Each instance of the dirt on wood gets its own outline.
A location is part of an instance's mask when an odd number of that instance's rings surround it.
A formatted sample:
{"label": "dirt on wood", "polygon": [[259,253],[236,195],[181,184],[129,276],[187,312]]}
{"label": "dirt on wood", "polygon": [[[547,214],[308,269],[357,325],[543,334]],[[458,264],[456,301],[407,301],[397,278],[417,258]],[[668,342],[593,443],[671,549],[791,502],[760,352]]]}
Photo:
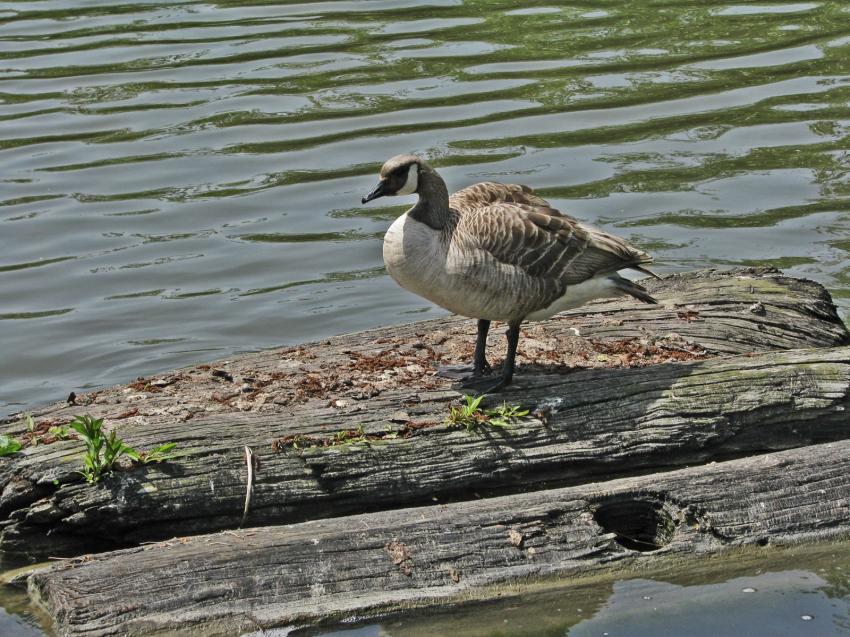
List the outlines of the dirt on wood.
{"label": "dirt on wood", "polygon": [[[598,302],[540,323],[523,325],[515,383],[491,401],[507,401],[530,414],[508,429],[488,426],[487,417],[477,417],[479,427],[450,428],[445,418],[462,397],[453,381],[436,375],[439,366],[470,362],[477,332],[474,320],[451,317],[330,338],[322,342],[276,349],[142,378],[125,385],[76,394],[74,404],[64,401],[32,410],[32,428],[22,416],[7,419],[5,429],[28,444],[22,452],[0,463],[0,549],[39,555],[74,555],[83,551],[238,526],[242,520],[248,487],[244,448],[248,445],[261,463],[253,478],[247,525],[281,523],[426,501],[568,483],[718,457],[831,440],[844,436],[840,412],[848,395],[843,350],[830,350],[850,341],[825,289],[813,283],[789,278],[770,268],[745,268],[725,272],[701,271],[646,283],[660,303],[649,307],[626,299]],[[135,449],[151,449],[174,440],[181,457],[161,464],[138,466],[89,486],[80,480],[82,442],[51,434],[81,413],[101,419]],[[488,359],[497,368],[506,344],[497,325],[489,338]],[[817,348],[810,353],[768,354],[791,348]],[[745,355],[721,360],[718,355]]]}
{"label": "dirt on wood", "polygon": [[[815,284],[785,277],[771,268],[742,268],[726,272],[705,271],[678,275],[646,283],[662,304],[650,307],[623,300],[596,302],[546,322],[523,324],[518,351],[518,372],[563,374],[591,368],[631,368],[699,359],[719,353],[743,353],[778,348],[836,345],[846,341],[847,334],[825,290]],[[138,379],[126,385],[76,394],[76,402],[61,409],[33,410],[37,429],[69,423],[75,414],[88,412],[107,421],[132,421],[140,424],[147,418],[167,415],[185,423],[200,414],[254,413],[271,414],[304,404],[344,407],[406,386],[421,391],[450,390],[453,382],[435,375],[439,366],[471,363],[476,331],[475,321],[458,317],[390,328],[364,334],[365,338],[342,336],[316,343],[283,348]],[[504,356],[506,340],[496,324],[488,343],[488,359],[496,368]],[[785,326],[802,322],[811,327],[801,334]],[[757,314],[751,310],[755,303],[761,308]]]}

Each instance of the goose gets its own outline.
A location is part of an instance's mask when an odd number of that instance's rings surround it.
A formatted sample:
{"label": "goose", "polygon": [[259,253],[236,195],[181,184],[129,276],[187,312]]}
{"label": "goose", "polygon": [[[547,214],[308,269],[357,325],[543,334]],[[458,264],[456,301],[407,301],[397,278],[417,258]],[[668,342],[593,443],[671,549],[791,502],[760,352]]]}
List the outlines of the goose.
{"label": "goose", "polygon": [[[542,320],[564,310],[578,307],[593,299],[627,295],[645,303],[658,303],[644,287],[617,274],[620,269],[633,269],[658,277],[642,266],[653,258],[620,238],[584,224],[558,211],[527,186],[492,182],[476,183],[449,196],[445,181],[426,161],[414,155],[404,154],[393,157],[382,165],[379,184],[361,200],[363,204],[384,196],[418,195],[417,203],[392,223],[383,239],[383,258],[388,273],[400,286],[455,314],[477,319],[477,338],[471,367],[448,371],[444,375],[461,378],[463,387],[482,393],[496,392],[512,382],[521,322]],[[500,377],[494,378],[486,358],[486,341],[492,320],[507,323],[507,351]]]}

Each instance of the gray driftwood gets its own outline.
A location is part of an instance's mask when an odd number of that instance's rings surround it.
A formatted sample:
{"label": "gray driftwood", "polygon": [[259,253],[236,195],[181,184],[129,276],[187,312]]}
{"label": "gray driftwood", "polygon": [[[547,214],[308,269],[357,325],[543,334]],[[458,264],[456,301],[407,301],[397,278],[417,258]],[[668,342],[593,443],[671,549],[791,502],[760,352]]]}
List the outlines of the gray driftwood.
{"label": "gray driftwood", "polygon": [[[185,454],[173,462],[119,471],[93,487],[78,480],[81,443],[69,440],[31,447],[14,459],[0,461],[0,550],[62,556],[180,535],[236,528],[242,520],[248,484],[244,446],[249,446],[258,460],[246,525],[287,523],[365,511],[578,483],[591,479],[846,438],[850,373],[848,335],[825,291],[814,283],[790,279],[768,269],[681,274],[649,285],[662,303],[654,308],[623,301],[601,303],[525,329],[516,384],[497,399],[526,406],[533,414],[505,430],[488,428],[473,434],[444,427],[449,402],[460,398],[449,382],[432,375],[437,363],[464,361],[471,355],[474,321],[454,319],[426,322],[335,338],[318,344],[265,352],[226,362],[200,366],[80,396],[76,406],[56,405],[34,412],[40,431],[82,412],[103,417],[133,446],[143,449],[176,440]],[[348,431],[346,445],[332,442],[339,431]],[[371,440],[352,443],[361,426]],[[769,352],[786,347],[818,348],[791,352]],[[708,358],[734,352],[735,358]]]}
{"label": "gray driftwood", "polygon": [[188,538],[76,561],[29,578],[30,593],[55,617],[61,634],[86,637],[193,629],[207,635],[295,623],[456,599],[485,598],[497,592],[488,585],[554,575],[574,577],[623,563],[639,569],[675,555],[721,552],[730,547],[846,537],[850,529],[850,440],[651,475],[468,502],[391,511]]}

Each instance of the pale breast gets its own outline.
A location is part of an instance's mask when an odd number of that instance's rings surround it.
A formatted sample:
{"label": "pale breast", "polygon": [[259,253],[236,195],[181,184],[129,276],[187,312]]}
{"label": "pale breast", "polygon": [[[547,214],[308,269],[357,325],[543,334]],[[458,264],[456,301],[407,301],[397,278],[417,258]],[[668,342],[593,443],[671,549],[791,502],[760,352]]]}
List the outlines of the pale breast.
{"label": "pale breast", "polygon": [[514,268],[497,263],[485,252],[474,249],[464,249],[443,237],[441,233],[405,215],[400,216],[391,226],[384,237],[383,256],[388,273],[402,287],[452,312],[469,317],[497,320],[509,320],[521,317],[529,309],[522,307],[521,291],[528,283],[513,280],[518,276],[524,276]]}
{"label": "pale breast", "polygon": [[445,285],[445,262],[446,250],[441,244],[438,233],[426,225],[411,218],[405,213],[396,219],[385,234],[383,245],[383,257],[386,268],[391,277],[403,288],[439,304],[439,301],[433,298],[440,285]]}

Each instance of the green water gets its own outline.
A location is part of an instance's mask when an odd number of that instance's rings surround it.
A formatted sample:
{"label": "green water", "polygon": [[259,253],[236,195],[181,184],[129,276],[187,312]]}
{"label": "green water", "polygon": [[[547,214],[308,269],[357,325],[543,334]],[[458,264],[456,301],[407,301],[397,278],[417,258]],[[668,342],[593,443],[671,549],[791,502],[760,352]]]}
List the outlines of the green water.
{"label": "green water", "polygon": [[[656,256],[660,273],[712,266],[770,263],[821,282],[831,290],[846,318],[850,307],[850,6],[845,2],[712,2],[677,0],[557,2],[352,0],[319,2],[229,1],[0,0],[0,416],[69,394],[231,354],[444,313],[396,286],[382,271],[380,236],[403,206],[359,205],[383,159],[400,152],[418,152],[438,166],[453,190],[483,179],[530,184],[566,212],[627,237]],[[661,588],[660,617],[712,614]],[[795,579],[805,564],[788,568],[784,595],[795,603],[821,596]],[[600,593],[599,609],[616,609],[637,583]],[[831,635],[819,622],[794,623],[794,634]],[[0,634],[29,634],[3,615]],[[406,634],[397,628],[372,627],[358,634]],[[757,631],[763,620],[742,618]]]}
{"label": "green water", "polygon": [[692,0],[556,2],[358,0],[333,2],[202,1],[0,0],[0,414],[18,411],[89,388],[236,353],[443,313],[396,286],[382,271],[380,236],[401,208],[359,204],[383,159],[403,151],[422,153],[440,168],[452,189],[483,179],[526,182],[539,190],[561,209],[627,237],[657,256],[659,272],[736,264],[772,263],[826,284],[847,314],[850,305],[850,158],[850,6],[845,2],[710,3]]}

